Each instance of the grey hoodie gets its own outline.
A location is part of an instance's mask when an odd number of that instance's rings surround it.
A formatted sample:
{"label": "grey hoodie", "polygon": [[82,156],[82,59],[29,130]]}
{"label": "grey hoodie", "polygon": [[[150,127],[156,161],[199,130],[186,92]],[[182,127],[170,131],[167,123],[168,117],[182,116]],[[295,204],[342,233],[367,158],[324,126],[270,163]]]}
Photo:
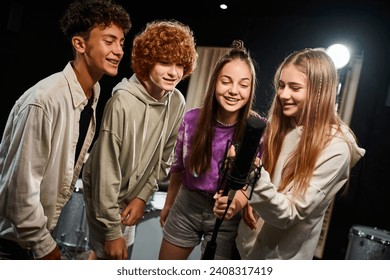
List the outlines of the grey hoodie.
{"label": "grey hoodie", "polygon": [[294,188],[293,181],[284,192],[278,192],[277,187],[281,179],[281,170],[298,143],[301,136],[301,128],[294,129],[286,135],[273,177],[263,168],[259,179],[255,185],[253,195],[249,203],[260,217],[257,221],[257,230],[252,230],[241,220],[236,243],[242,259],[312,259],[319,239],[326,210],[338,192],[346,183],[349,178],[351,168],[364,156],[365,150],[358,146],[353,136],[346,127],[342,126],[342,130],[347,137],[350,145],[338,135],[334,135],[330,143],[324,150],[318,160],[311,180],[304,196],[300,197],[294,195]]}
{"label": "grey hoodie", "polygon": [[130,79],[124,78],[113,90],[112,96],[108,101],[105,107],[99,135],[92,149],[83,171],[83,184],[91,243],[95,251],[103,248],[105,240],[113,240],[122,237],[121,211],[131,199],[137,197],[147,202],[150,196],[158,189],[157,180],[165,178],[168,174],[179,126],[182,120],[185,108],[185,98],[177,88],[160,99],[156,100],[148,94],[136,76],[134,74]]}

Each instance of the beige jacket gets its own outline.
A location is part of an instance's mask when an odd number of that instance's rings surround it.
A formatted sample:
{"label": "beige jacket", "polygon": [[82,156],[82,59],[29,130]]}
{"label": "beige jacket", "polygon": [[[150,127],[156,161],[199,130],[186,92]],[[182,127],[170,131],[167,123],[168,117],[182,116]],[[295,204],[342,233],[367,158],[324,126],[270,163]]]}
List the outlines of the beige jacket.
{"label": "beige jacket", "polygon": [[[57,244],[50,233],[56,225],[62,209],[71,196],[83,164],[85,156],[94,138],[96,123],[94,112],[77,164],[75,164],[75,151],[79,135],[79,126],[80,114],[86,105],[88,101],[79,83],[70,63],[68,63],[62,72],[56,73],[40,81],[24,93],[17,101],[12,110],[8,120],[0,147],[0,238],[16,241],[21,247],[29,250],[36,258],[40,258],[51,252]],[[94,101],[92,106],[95,113],[100,91],[100,86],[97,82],[94,87]]]}

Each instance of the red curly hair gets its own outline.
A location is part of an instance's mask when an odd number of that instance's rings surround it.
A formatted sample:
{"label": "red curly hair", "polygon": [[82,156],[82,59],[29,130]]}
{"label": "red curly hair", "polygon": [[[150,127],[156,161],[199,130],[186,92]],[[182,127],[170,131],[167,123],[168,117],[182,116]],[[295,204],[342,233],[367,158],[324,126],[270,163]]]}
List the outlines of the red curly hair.
{"label": "red curly hair", "polygon": [[184,66],[183,79],[184,79],[190,75],[194,70],[196,66],[197,56],[195,40],[191,29],[186,25],[175,20],[157,20],[147,24],[144,30],[136,36],[133,41],[133,46],[131,58],[132,68],[134,72],[140,80],[148,80],[150,69],[159,61],[168,61],[180,64]]}

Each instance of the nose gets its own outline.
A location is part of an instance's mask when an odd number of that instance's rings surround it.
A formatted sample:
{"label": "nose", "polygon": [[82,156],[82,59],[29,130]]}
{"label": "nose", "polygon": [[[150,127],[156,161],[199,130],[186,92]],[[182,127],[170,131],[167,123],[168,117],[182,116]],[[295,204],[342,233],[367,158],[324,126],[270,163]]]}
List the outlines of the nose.
{"label": "nose", "polygon": [[117,55],[122,57],[124,54],[124,52],[122,44],[118,43],[119,44],[114,44],[113,53]]}
{"label": "nose", "polygon": [[180,67],[176,64],[172,64],[168,69],[168,74],[171,76],[175,77],[180,75]]}
{"label": "nose", "polygon": [[229,89],[229,93],[233,95],[235,95],[239,94],[239,89],[238,91],[239,86],[234,84],[231,85],[233,86]]}
{"label": "nose", "polygon": [[289,91],[287,87],[283,88],[279,88],[278,91],[279,98],[286,100],[290,98],[290,96],[291,96]]}

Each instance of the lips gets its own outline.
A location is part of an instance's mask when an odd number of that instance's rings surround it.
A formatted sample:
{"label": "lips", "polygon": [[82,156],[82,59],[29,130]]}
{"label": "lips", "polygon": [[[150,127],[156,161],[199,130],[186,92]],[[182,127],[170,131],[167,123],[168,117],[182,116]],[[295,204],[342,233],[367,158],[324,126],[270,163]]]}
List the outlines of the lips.
{"label": "lips", "polygon": [[173,86],[176,85],[177,81],[178,80],[169,80],[165,79],[166,84]]}
{"label": "lips", "polygon": [[118,65],[119,65],[119,62],[121,61],[117,60],[108,59],[108,60],[111,64]]}
{"label": "lips", "polygon": [[240,100],[238,99],[229,97],[225,97],[224,96],[225,100],[232,102],[237,102]]}

